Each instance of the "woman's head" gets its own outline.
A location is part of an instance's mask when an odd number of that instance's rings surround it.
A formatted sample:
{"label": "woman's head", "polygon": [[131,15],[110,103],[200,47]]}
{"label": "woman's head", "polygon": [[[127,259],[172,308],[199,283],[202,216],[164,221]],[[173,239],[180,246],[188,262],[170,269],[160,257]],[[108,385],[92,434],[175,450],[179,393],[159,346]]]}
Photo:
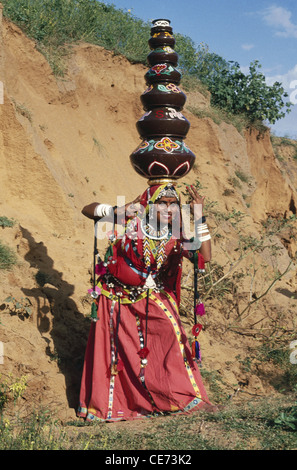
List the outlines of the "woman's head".
{"label": "woman's head", "polygon": [[149,216],[150,220],[152,221],[154,220],[163,225],[167,224],[171,224],[174,219],[179,214],[180,204],[180,195],[174,185],[170,183],[167,184],[159,185],[149,187],[143,194],[141,198],[140,202],[144,208],[145,214]]}
{"label": "woman's head", "polygon": [[180,208],[178,199],[174,197],[169,197],[163,196],[156,200],[154,204],[154,211],[156,219],[160,224],[171,224],[174,218],[176,218],[179,213]]}

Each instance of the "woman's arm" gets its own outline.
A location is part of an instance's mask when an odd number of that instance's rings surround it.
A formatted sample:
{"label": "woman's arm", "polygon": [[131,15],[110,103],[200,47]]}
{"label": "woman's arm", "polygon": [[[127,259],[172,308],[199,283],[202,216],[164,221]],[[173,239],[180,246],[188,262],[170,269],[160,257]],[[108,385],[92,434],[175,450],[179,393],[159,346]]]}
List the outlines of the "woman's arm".
{"label": "woman's arm", "polygon": [[[190,205],[192,214],[194,215],[194,220],[195,230],[198,229],[198,236],[201,235],[201,238],[205,237],[208,230],[205,225],[205,222],[202,223],[204,202],[205,196],[200,196],[196,189],[192,186],[187,188],[188,192],[192,199]],[[210,234],[208,240],[203,241],[199,250],[203,257],[205,262],[209,262],[211,259],[211,245]],[[195,210],[195,205],[197,206],[198,210]],[[201,232],[199,235],[199,231]]]}
{"label": "woman's arm", "polygon": [[212,258],[211,251],[211,242],[212,241],[208,240],[204,242],[203,241],[199,250],[203,257],[205,262],[207,262],[211,261],[211,256]]}
{"label": "woman's arm", "polygon": [[97,202],[95,202],[85,206],[84,207],[81,212],[82,212],[83,215],[89,218],[94,220],[98,218],[99,217],[95,215],[95,211],[96,207],[100,204]]}
{"label": "woman's arm", "polygon": [[93,220],[99,220],[104,218],[104,221],[113,221],[113,218],[115,218],[115,223],[120,223],[124,220],[126,216],[133,217],[139,211],[136,205],[140,199],[139,195],[134,201],[127,204],[121,207],[113,207],[107,204],[103,204],[96,202],[87,205],[83,207],[82,212],[83,215]]}

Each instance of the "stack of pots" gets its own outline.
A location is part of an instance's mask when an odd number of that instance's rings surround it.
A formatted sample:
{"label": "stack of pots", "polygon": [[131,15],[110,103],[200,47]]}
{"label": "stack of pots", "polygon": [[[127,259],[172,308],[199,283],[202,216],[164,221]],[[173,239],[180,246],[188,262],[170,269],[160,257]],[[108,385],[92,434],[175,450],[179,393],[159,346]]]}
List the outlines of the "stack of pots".
{"label": "stack of pots", "polygon": [[178,54],[174,51],[175,39],[172,34],[172,30],[169,20],[161,19],[153,21],[149,43],[151,51],[147,58],[150,68],[145,75],[147,88],[141,96],[141,100],[145,113],[137,122],[136,126],[142,142],[130,156],[131,163],[137,173],[147,178],[150,185],[162,182],[173,182],[187,174],[191,169],[195,160],[195,156],[183,141],[189,131],[190,123],[181,112],[186,100],[186,96],[178,86],[181,80],[181,74],[176,68],[178,61]]}

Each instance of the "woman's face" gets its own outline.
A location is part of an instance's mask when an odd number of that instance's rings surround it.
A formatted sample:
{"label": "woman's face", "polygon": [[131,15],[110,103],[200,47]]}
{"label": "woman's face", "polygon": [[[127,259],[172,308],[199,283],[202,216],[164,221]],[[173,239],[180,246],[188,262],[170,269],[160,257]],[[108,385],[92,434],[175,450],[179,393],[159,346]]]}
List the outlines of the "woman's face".
{"label": "woman's face", "polygon": [[162,224],[171,224],[173,219],[179,211],[179,206],[178,201],[176,198],[172,197],[161,197],[158,201],[154,203],[155,208],[157,217],[157,221],[161,223]]}

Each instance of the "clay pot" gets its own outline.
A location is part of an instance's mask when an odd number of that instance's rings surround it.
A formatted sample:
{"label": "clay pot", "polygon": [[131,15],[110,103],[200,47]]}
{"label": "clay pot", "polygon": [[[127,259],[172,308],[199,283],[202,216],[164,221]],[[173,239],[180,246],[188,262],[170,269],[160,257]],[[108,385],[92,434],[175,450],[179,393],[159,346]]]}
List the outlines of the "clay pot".
{"label": "clay pot", "polygon": [[148,61],[150,68],[145,75],[145,80],[148,87],[141,96],[141,101],[146,112],[136,124],[139,135],[143,139],[141,143],[130,156],[130,160],[133,167],[138,174],[148,178],[150,184],[158,180],[166,181],[174,181],[186,175],[191,169],[195,161],[195,156],[183,141],[189,130],[190,124],[181,112],[186,100],[186,96],[178,87],[181,80],[181,73],[175,68],[178,61],[178,55],[173,49],[175,42],[169,20],[155,20],[151,29],[151,37],[148,44],[152,50],[148,56]]}
{"label": "clay pot", "polygon": [[158,140],[154,139],[144,140],[130,156],[130,160],[135,171],[142,176],[147,177],[148,179],[165,177],[171,179],[177,179],[186,175],[191,169],[195,161],[195,155],[187,147],[182,140],[168,137],[164,137]]}
{"label": "clay pot", "polygon": [[161,46],[168,46],[172,48],[174,48],[175,44],[175,39],[173,35],[167,31],[158,31],[154,33],[152,33],[152,37],[150,38],[148,42],[149,46],[151,49],[155,49]]}
{"label": "clay pot", "polygon": [[151,110],[144,114],[137,123],[136,125],[139,135],[143,138],[169,136],[173,136],[181,138],[185,138],[188,132],[190,125],[189,121],[182,115],[182,113],[173,108],[167,107],[158,107]]}
{"label": "clay pot", "polygon": [[168,19],[156,19],[152,21],[151,33],[152,37],[156,32],[161,31],[167,31],[171,33],[172,33],[172,28],[170,25],[171,21]]}
{"label": "clay pot", "polygon": [[146,111],[155,107],[172,107],[178,110],[182,109],[186,101],[186,96],[179,87],[177,87],[174,83],[170,83],[160,84],[157,83],[153,85],[150,85],[143,93],[140,98],[144,109]]}
{"label": "clay pot", "polygon": [[169,63],[170,64],[175,67],[177,65],[178,61],[178,54],[169,46],[160,46],[152,51],[148,56],[147,58],[148,62],[151,67],[157,64]]}
{"label": "clay pot", "polygon": [[181,73],[169,63],[163,63],[161,64],[157,64],[150,68],[145,75],[146,84],[148,85],[158,83],[173,83],[177,85],[181,82]]}

